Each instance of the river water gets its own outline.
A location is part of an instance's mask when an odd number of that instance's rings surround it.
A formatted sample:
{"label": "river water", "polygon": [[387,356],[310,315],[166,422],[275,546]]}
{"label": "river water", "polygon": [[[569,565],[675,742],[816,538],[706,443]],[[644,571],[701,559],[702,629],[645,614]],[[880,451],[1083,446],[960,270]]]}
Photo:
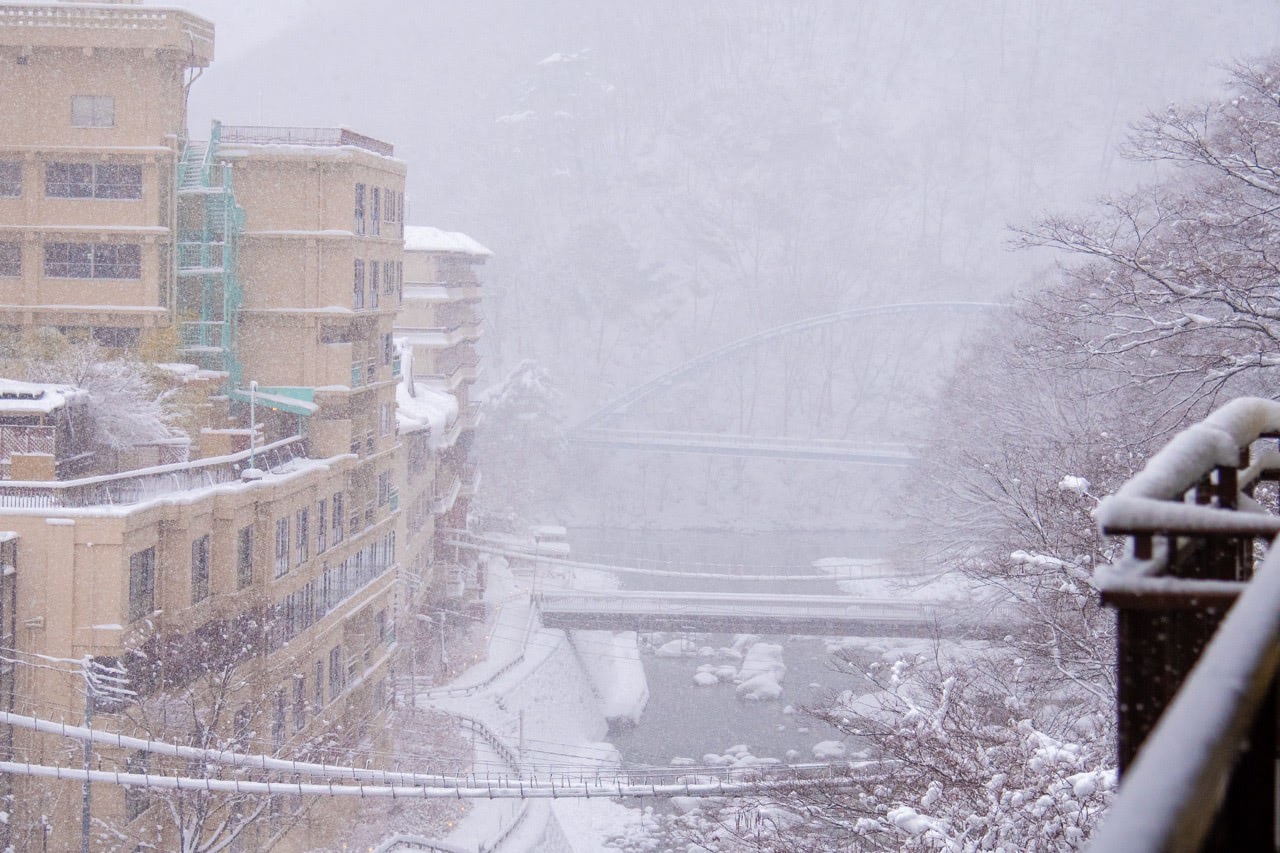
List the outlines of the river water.
{"label": "river water", "polygon": [[[706,687],[694,686],[693,677],[699,664],[723,662],[723,657],[665,658],[650,654],[643,657],[651,697],[638,727],[609,734],[628,764],[667,765],[676,756],[700,762],[706,753],[721,755],[736,746],[747,746],[754,756],[812,762],[815,743],[841,739],[836,731],[802,713],[803,706],[819,704],[827,696],[852,685],[849,676],[838,672],[822,638],[767,636],[761,640],[782,645],[787,669],[780,700],[755,702],[738,700],[732,682]],[[840,531],[745,533],[725,531],[638,531],[594,528],[570,530],[569,539],[574,560],[718,574],[743,574],[744,580],[714,580],[656,576],[621,575],[623,589],[820,594],[838,592],[833,581],[748,581],[747,576],[793,573],[815,574],[811,562],[828,557],[866,558],[884,556],[890,535],[874,531]],[[698,647],[717,649],[732,645],[733,635],[694,634],[683,636]],[[652,637],[655,645],[683,635],[671,634]]]}

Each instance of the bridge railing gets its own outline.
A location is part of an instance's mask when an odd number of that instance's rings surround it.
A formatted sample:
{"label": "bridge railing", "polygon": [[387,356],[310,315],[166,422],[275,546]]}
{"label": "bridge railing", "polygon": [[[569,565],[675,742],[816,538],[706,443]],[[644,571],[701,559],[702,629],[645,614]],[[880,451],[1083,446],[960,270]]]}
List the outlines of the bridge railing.
{"label": "bridge railing", "polygon": [[536,598],[543,613],[599,613],[685,615],[689,616],[750,614],[760,616],[838,618],[861,619],[869,621],[920,621],[959,622],[974,620],[1007,622],[1018,617],[1017,607],[1009,604],[990,604],[976,609],[970,601],[963,606],[951,601],[908,601],[884,599],[852,599],[840,596],[678,592],[666,593],[621,591],[602,593],[540,593]]}
{"label": "bridge railing", "polygon": [[[1258,485],[1280,479],[1280,451],[1254,442],[1280,436],[1280,403],[1248,398],[1234,401],[1179,435],[1097,510],[1102,532],[1130,537],[1127,555],[1101,577],[1103,602],[1118,610],[1117,714],[1122,781],[1119,796],[1093,847],[1099,851],[1214,850],[1273,850],[1277,844],[1277,673],[1280,669],[1280,553],[1274,546],[1280,519],[1262,507]],[[1262,548],[1270,548],[1264,562],[1256,557]]]}

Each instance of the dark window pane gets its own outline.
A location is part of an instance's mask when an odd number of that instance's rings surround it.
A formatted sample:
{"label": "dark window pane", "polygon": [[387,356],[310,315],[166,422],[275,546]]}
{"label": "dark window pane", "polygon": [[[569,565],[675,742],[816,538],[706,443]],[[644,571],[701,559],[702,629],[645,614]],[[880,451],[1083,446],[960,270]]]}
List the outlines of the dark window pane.
{"label": "dark window pane", "polygon": [[142,171],[140,166],[123,164],[101,164],[96,167],[96,176],[94,196],[101,199],[140,199],[142,195]]}
{"label": "dark window pane", "polygon": [[89,198],[93,196],[93,165],[86,163],[59,163],[55,162],[46,164],[46,195],[50,197],[71,198]]}
{"label": "dark window pane", "polygon": [[125,244],[101,244],[93,247],[93,279],[141,279],[141,259],[140,246]]}
{"label": "dark window pane", "polygon": [[0,161],[0,197],[16,197],[22,194],[22,166],[21,162],[5,161]]}
{"label": "dark window pane", "polygon": [[59,243],[52,243],[45,246],[45,276],[56,278],[91,278],[93,270],[93,244]]}
{"label": "dark window pane", "polygon": [[21,244],[17,242],[0,242],[0,277],[21,277]]}

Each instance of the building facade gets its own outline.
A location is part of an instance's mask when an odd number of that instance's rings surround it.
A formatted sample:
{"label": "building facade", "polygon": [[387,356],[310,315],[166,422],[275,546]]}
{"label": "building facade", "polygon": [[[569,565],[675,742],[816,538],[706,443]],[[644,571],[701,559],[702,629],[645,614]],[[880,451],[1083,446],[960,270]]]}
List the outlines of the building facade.
{"label": "building facade", "polygon": [[[185,11],[131,3],[0,3],[0,115],[19,117],[0,122],[0,325],[13,332],[50,327],[118,353],[133,353],[153,336],[172,340],[175,356],[210,385],[189,436],[194,458],[86,479],[35,452],[13,456],[23,476],[0,484],[0,612],[8,666],[0,674],[0,703],[34,718],[79,724],[89,717],[104,728],[174,742],[374,767],[388,760],[387,714],[394,700],[398,622],[424,601],[429,565],[416,583],[403,584],[401,488],[435,489],[433,448],[415,463],[400,445],[397,410],[402,364],[393,329],[404,289],[404,167],[388,144],[343,128],[212,127],[206,140],[187,137],[186,90],[213,58],[214,25]],[[89,816],[90,850],[177,849],[191,837],[232,850],[304,850],[332,844],[355,807],[336,801],[196,796],[95,784],[86,799],[79,783],[7,775],[0,849],[82,850],[81,812]],[[190,773],[190,765],[98,746],[84,757],[77,742],[5,727],[0,750],[31,764]]]}

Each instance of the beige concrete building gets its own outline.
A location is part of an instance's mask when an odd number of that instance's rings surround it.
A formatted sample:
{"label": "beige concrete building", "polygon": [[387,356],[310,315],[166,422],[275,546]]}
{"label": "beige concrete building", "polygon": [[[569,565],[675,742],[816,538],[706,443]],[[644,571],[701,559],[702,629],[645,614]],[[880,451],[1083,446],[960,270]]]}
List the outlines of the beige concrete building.
{"label": "beige concrete building", "polygon": [[[43,719],[79,723],[89,710],[106,730],[143,732],[156,739],[361,765],[387,761],[385,714],[392,701],[398,628],[411,603],[400,593],[400,488],[410,467],[416,490],[436,488],[421,461],[400,453],[396,405],[401,363],[392,330],[404,282],[404,169],[390,145],[343,128],[212,127],[208,140],[188,140],[184,99],[195,74],[213,59],[213,24],[180,10],[127,3],[7,3],[0,5],[0,217],[0,327],[55,327],[125,353],[138,347],[152,330],[173,334],[179,359],[216,387],[200,412],[194,460],[76,480],[55,449],[20,447],[6,455],[10,480],[0,484],[0,532],[0,572],[0,636],[16,663],[0,670],[0,704]],[[219,826],[239,831],[227,850],[302,850],[331,845],[353,807],[330,801],[180,795],[95,784],[91,796],[90,850],[177,849],[180,833],[214,839]],[[0,848],[58,851],[82,849],[80,784],[6,776]],[[85,761],[76,742],[4,728],[0,748],[24,762],[77,768]],[[190,771],[191,767],[142,754],[97,747],[88,761],[97,769]],[[55,419],[36,421],[0,399],[0,426],[39,428],[56,438]],[[86,704],[83,661],[89,661],[98,701]],[[429,586],[430,566],[422,564],[412,590]]]}
{"label": "beige concrete building", "polygon": [[473,567],[464,566],[445,543],[450,529],[465,528],[470,501],[479,485],[478,469],[469,458],[480,409],[471,391],[482,370],[477,346],[482,330],[480,281],[476,271],[493,253],[468,235],[422,226],[405,226],[403,307],[396,321],[395,334],[405,352],[406,380],[401,389],[402,431],[411,470],[415,457],[433,459],[431,481],[415,480],[410,472],[405,484],[406,502],[405,565],[421,573],[424,601],[457,603],[482,591],[484,580]]}

